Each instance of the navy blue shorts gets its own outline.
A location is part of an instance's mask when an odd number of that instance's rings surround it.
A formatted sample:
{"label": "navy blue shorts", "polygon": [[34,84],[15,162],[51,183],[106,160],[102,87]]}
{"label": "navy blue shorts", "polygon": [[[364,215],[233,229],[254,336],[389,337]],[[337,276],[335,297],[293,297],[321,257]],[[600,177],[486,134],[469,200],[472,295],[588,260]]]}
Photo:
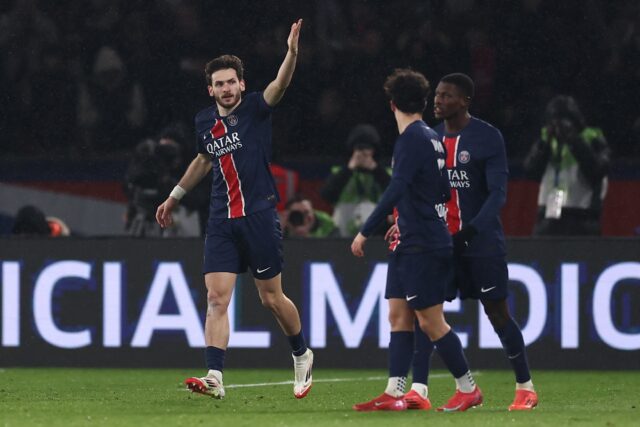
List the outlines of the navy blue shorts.
{"label": "navy blue shorts", "polygon": [[227,272],[240,274],[246,272],[248,266],[256,279],[266,280],[275,277],[282,271],[283,258],[282,253],[282,233],[277,212],[273,209],[268,209],[244,217],[229,219],[224,219],[209,218],[205,242],[203,274],[214,272]]}
{"label": "navy blue shorts", "polygon": [[394,253],[389,255],[389,260],[385,295],[385,299],[396,298],[405,299],[412,309],[418,310],[441,304],[445,301],[447,286],[451,283],[453,275],[453,262],[451,249],[416,253]]}
{"label": "navy blue shorts", "polygon": [[504,257],[474,257],[456,256],[454,258],[455,274],[447,293],[447,300],[451,300],[455,298],[456,294],[462,299],[469,298],[483,300],[501,300],[508,297],[508,270],[506,261]]}

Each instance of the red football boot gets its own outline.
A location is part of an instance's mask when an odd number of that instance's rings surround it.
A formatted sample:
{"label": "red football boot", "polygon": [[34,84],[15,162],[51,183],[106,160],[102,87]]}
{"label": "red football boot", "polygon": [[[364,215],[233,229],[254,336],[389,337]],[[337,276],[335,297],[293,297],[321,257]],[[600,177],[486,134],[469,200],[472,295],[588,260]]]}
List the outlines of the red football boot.
{"label": "red football boot", "polygon": [[379,410],[394,411],[401,411],[407,409],[407,404],[404,399],[403,396],[396,398],[385,393],[367,402],[360,403],[353,405],[353,409],[357,411],[375,411]]}
{"label": "red football boot", "polygon": [[404,399],[407,405],[407,409],[414,410],[431,410],[432,406],[428,398],[423,398],[419,393],[414,390],[410,390],[409,392],[404,395]]}
{"label": "red football boot", "polygon": [[483,401],[483,396],[478,386],[470,393],[465,393],[458,390],[454,394],[445,405],[437,408],[438,411],[451,412],[459,412],[466,411],[467,409],[481,405]]}
{"label": "red football boot", "polygon": [[536,392],[534,391],[522,389],[517,389],[513,403],[509,406],[508,411],[520,410],[530,410],[536,407],[538,403],[538,398]]}

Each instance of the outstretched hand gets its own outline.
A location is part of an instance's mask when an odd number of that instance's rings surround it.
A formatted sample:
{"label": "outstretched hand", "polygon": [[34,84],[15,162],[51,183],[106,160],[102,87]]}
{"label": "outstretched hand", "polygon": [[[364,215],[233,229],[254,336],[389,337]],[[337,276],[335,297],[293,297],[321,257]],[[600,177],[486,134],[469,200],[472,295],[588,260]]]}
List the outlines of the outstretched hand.
{"label": "outstretched hand", "polygon": [[293,23],[291,27],[290,33],[287,40],[288,48],[292,53],[297,54],[298,52],[298,44],[300,32],[302,26],[303,20],[298,18],[298,21]]}

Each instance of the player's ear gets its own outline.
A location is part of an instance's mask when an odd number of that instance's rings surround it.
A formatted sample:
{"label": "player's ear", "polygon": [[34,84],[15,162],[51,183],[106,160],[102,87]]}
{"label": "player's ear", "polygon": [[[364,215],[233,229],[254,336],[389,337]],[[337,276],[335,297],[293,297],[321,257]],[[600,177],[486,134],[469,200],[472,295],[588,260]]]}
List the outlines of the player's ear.
{"label": "player's ear", "polygon": [[393,101],[388,102],[390,103],[390,107],[391,111],[395,113],[395,112],[397,108]]}
{"label": "player's ear", "polygon": [[207,87],[208,91],[210,97],[213,97],[214,96],[214,92],[213,87],[212,85],[208,85]]}
{"label": "player's ear", "polygon": [[240,80],[239,85],[241,92],[244,92],[245,90],[245,82],[242,78],[242,80]]}

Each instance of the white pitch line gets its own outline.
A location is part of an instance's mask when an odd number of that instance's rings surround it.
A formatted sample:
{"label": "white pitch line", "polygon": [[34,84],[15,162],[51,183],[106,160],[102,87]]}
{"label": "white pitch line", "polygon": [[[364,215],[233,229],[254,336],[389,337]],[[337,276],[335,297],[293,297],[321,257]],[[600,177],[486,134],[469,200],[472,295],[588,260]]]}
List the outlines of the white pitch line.
{"label": "white pitch line", "polygon": [[[388,378],[383,376],[374,376],[376,377],[352,378],[321,378],[312,380],[315,383],[331,383],[353,381],[371,381],[384,380]],[[235,384],[225,385],[225,388],[238,388],[259,387],[283,385],[292,385],[294,381],[281,381],[279,382],[271,382],[247,384]],[[431,374],[429,378],[445,378],[450,376],[450,374]],[[472,375],[476,376],[480,375],[480,372],[473,372]]]}

